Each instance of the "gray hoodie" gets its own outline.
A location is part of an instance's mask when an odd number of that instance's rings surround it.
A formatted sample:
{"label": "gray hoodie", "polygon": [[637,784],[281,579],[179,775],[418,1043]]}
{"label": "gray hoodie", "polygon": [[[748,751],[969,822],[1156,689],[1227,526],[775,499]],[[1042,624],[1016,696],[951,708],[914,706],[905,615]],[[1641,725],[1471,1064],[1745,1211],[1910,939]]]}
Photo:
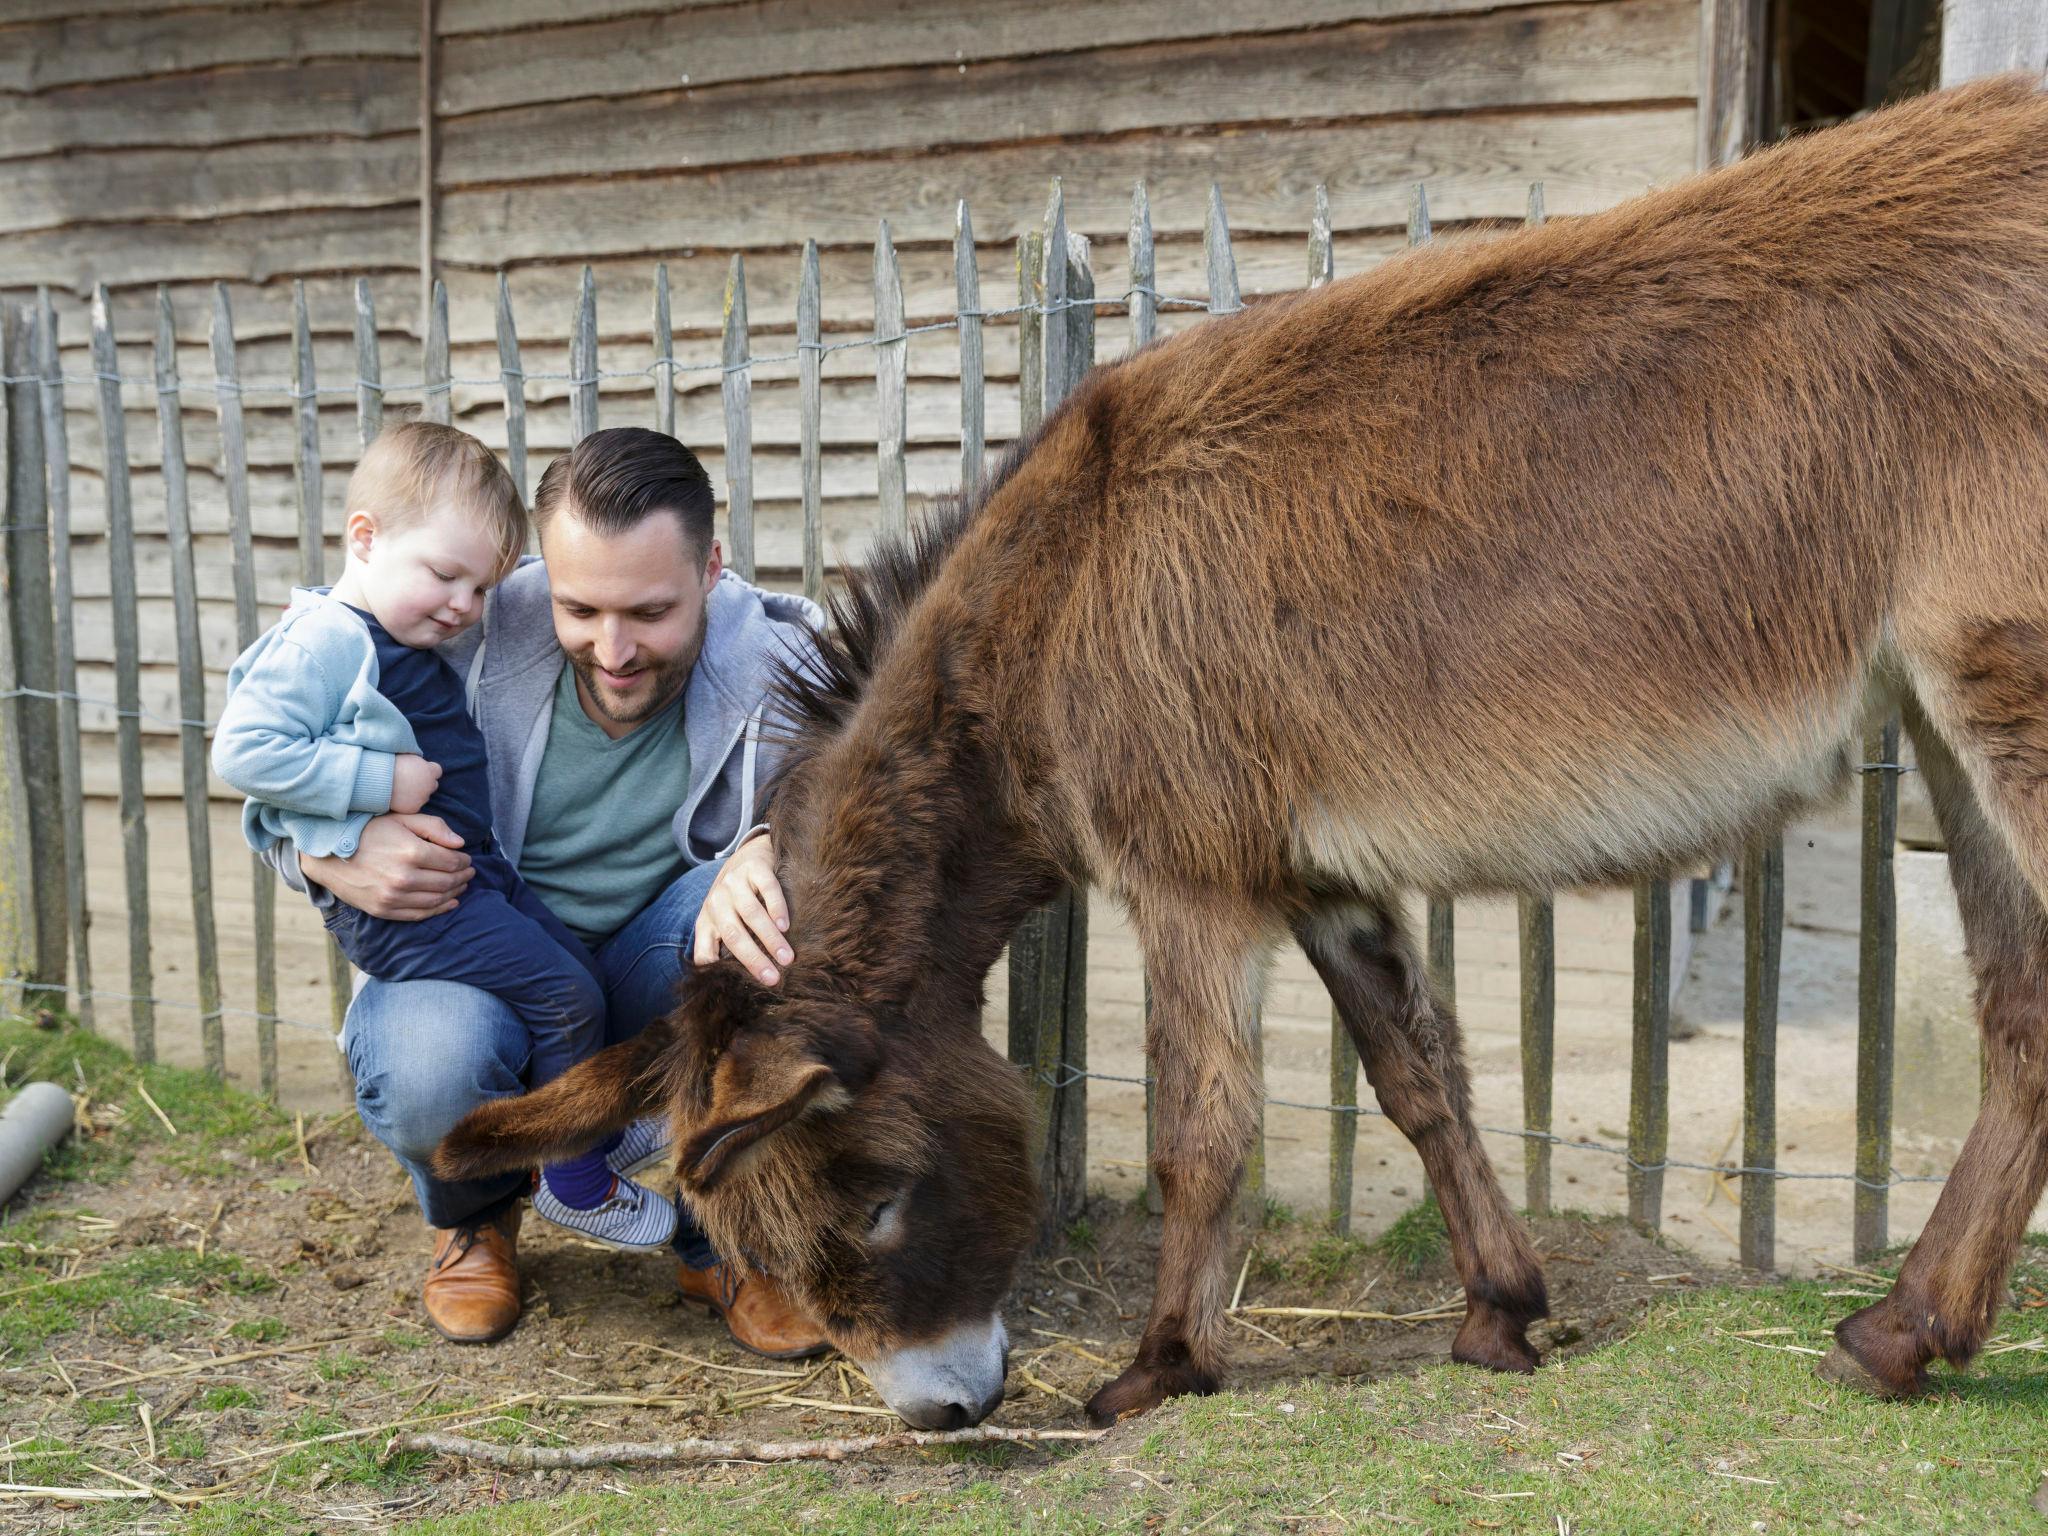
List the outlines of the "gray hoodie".
{"label": "gray hoodie", "polygon": [[[692,867],[723,857],[760,821],[760,789],[773,774],[783,750],[761,726],[777,658],[809,659],[824,613],[808,599],[759,589],[727,570],[708,597],[705,643],[684,690],[685,731],[691,752],[689,791],[671,821],[676,845]],[[520,858],[564,656],[557,642],[545,567],[531,556],[490,594],[481,622],[437,649],[464,680],[487,749],[495,841],[515,868]],[[309,890],[295,860],[273,852],[268,856],[292,889]],[[317,887],[308,892],[318,907],[333,904],[333,894]],[[311,590],[294,589],[292,608],[318,600]]]}

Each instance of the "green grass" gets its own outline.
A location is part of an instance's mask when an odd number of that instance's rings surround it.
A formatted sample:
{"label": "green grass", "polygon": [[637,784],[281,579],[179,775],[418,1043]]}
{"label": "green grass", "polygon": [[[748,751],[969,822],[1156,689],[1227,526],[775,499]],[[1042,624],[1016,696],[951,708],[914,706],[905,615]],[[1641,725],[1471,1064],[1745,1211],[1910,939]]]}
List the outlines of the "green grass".
{"label": "green grass", "polygon": [[215,1252],[202,1257],[189,1248],[142,1248],[73,1277],[58,1277],[36,1262],[38,1257],[13,1248],[0,1249],[0,1292],[10,1292],[0,1310],[0,1349],[42,1348],[48,1341],[98,1319],[113,1332],[132,1339],[160,1339],[186,1332],[206,1315],[205,1299],[220,1295],[255,1295],[275,1288],[269,1276],[246,1268],[239,1258]]}
{"label": "green grass", "polygon": [[282,1320],[274,1317],[265,1316],[240,1320],[232,1325],[229,1332],[236,1339],[258,1344],[275,1342],[284,1338],[288,1328]]}
{"label": "green grass", "polygon": [[[51,1013],[55,1028],[21,1017],[0,1018],[0,1058],[7,1061],[6,1087],[0,1087],[0,1106],[25,1082],[47,1078],[74,1092],[83,1084],[94,1104],[116,1106],[122,1115],[109,1129],[84,1141],[69,1139],[47,1159],[43,1176],[61,1181],[104,1182],[120,1177],[144,1145],[158,1145],[170,1167],[193,1177],[226,1176],[240,1171],[231,1156],[263,1162],[279,1161],[297,1145],[293,1123],[272,1105],[190,1070],[163,1066],[138,1067],[130,1055],[112,1041],[77,1027],[67,1016]],[[178,1132],[174,1137],[143,1096],[144,1088]]]}
{"label": "green grass", "polygon": [[368,1362],[341,1351],[331,1351],[321,1355],[315,1362],[315,1369],[322,1379],[330,1382],[350,1380],[370,1370]]}
{"label": "green grass", "polygon": [[1440,1208],[1432,1192],[1399,1216],[1379,1237],[1373,1246],[1392,1263],[1414,1276],[1449,1253],[1449,1239]]}
{"label": "green grass", "polygon": [[216,1413],[236,1408],[259,1406],[260,1400],[255,1393],[240,1385],[226,1385],[209,1389],[199,1399],[198,1406],[201,1411]]}
{"label": "green grass", "polygon": [[[1530,1378],[1493,1377],[1445,1364],[1408,1376],[1353,1384],[1314,1380],[1172,1404],[1098,1449],[976,1457],[968,1486],[931,1485],[928,1475],[875,1488],[815,1467],[751,1469],[735,1485],[615,1471],[607,1477],[636,1484],[630,1498],[603,1493],[590,1473],[572,1495],[416,1521],[398,1528],[408,1536],[540,1536],[572,1523],[625,1536],[671,1531],[956,1532],[1009,1536],[1016,1532],[1329,1531],[1389,1526],[1443,1533],[1479,1531],[1637,1533],[1850,1530],[1898,1533],[2040,1531],[2029,1501],[2048,1464],[2048,1357],[2023,1350],[1985,1357],[1968,1375],[1937,1373],[1938,1392],[1916,1404],[1878,1404],[1819,1381],[1807,1350],[1825,1348],[1830,1324],[1856,1301],[1807,1283],[1762,1290],[1714,1289],[1662,1298],[1626,1341],[1559,1361]],[[214,1512],[191,1528],[208,1536],[247,1536],[288,1528],[280,1508],[255,1503]],[[2048,1332],[2048,1309],[2006,1315],[1999,1326],[2016,1340]],[[2027,1251],[2018,1294],[2048,1282],[2048,1252]]]}

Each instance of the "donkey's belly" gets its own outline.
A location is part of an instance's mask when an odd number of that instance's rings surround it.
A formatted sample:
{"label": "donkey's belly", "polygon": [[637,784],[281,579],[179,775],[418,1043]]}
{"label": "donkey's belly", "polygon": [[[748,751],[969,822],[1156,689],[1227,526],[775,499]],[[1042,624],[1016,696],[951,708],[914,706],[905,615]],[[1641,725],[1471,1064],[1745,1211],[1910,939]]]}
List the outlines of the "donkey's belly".
{"label": "donkey's belly", "polygon": [[1311,887],[1377,892],[1420,890],[1434,895],[1526,891],[1620,883],[1735,854],[1746,840],[1842,793],[1852,779],[1864,706],[1861,688],[1771,726],[1702,730],[1682,744],[1661,743],[1573,759],[1558,753],[1513,757],[1504,751],[1490,761],[1466,761],[1443,771],[1379,776],[1366,791],[1322,796],[1296,820],[1296,874]]}

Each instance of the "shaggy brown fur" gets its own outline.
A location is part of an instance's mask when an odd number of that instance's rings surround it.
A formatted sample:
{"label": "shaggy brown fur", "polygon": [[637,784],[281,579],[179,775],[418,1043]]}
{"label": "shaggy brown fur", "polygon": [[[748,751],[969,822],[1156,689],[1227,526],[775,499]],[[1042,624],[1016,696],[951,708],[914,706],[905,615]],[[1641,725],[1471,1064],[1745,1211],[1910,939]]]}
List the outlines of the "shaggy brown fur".
{"label": "shaggy brown fur", "polygon": [[[1457,1358],[1527,1371],[1526,1325],[1546,1307],[1539,1264],[1476,1141],[1456,1023],[1430,992],[1399,915],[1401,895],[1535,890],[1660,875],[1731,848],[1844,785],[1865,711],[1901,699],[1951,843],[1992,1071],[1982,1117],[1892,1295],[1843,1322],[1839,1343],[1885,1390],[1911,1391],[1928,1360],[1978,1348],[2048,1157],[2048,97],[2010,77],[1900,106],[1581,220],[1414,252],[1365,275],[1205,325],[1091,376],[972,514],[950,517],[918,553],[893,552],[855,603],[825,680],[792,687],[804,740],[772,809],[798,958],[778,996],[723,974],[688,1000],[659,1056],[658,1090],[700,1162],[734,1125],[764,1132],[717,1177],[684,1169],[716,1238],[757,1255],[866,1342],[926,1335],[967,1284],[979,1302],[1004,1280],[1027,1231],[1022,1114],[978,1033],[982,980],[1016,921],[1062,881],[1100,883],[1128,905],[1156,991],[1147,1042],[1158,1084],[1157,1168],[1167,1208],[1156,1298],[1137,1361],[1090,1404],[1105,1419],[1220,1379],[1226,1224],[1261,1093],[1246,1028],[1273,945],[1291,933],[1328,981],[1387,1113],[1416,1142],[1443,1207],[1469,1307]],[[557,1107],[558,1142],[527,1134],[521,1157],[589,1136],[618,1067],[600,1058],[525,1103]],[[887,1188],[909,1191],[909,1270],[859,1242],[860,1206]],[[478,1170],[477,1129],[535,1122],[518,1104],[484,1110],[451,1139],[450,1173]],[[772,1071],[721,1061],[757,1037]]]}

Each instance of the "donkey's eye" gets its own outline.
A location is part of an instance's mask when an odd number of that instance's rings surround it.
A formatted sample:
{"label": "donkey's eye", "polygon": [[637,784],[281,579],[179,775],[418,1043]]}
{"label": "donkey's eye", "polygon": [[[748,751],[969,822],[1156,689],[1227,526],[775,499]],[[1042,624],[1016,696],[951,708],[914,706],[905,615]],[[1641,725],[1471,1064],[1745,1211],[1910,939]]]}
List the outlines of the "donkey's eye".
{"label": "donkey's eye", "polygon": [[879,1228],[894,1206],[895,1202],[893,1198],[876,1203],[870,1214],[870,1232]]}

